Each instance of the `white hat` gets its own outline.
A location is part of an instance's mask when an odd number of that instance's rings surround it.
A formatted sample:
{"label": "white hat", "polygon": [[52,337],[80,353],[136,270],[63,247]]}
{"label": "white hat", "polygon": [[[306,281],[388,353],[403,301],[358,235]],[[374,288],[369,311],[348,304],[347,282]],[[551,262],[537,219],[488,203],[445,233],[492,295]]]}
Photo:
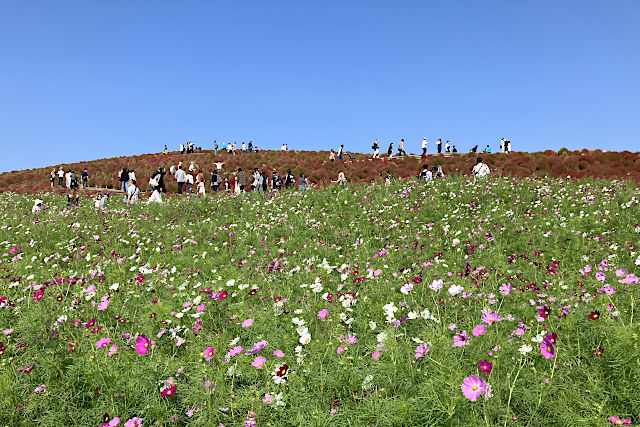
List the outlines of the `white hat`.
{"label": "white hat", "polygon": [[38,205],[43,203],[43,201],[39,199],[37,199],[34,201],[34,205]]}

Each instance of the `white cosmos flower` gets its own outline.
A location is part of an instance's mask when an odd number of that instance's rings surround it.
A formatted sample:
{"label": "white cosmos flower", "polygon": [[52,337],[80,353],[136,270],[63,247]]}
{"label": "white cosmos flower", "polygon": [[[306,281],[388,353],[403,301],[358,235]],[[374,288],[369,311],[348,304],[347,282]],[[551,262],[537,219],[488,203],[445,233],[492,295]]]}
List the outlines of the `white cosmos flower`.
{"label": "white cosmos flower", "polygon": [[308,332],[300,336],[299,342],[304,345],[308,344],[311,340],[311,336]]}
{"label": "white cosmos flower", "polygon": [[523,355],[524,355],[532,351],[533,349],[532,347],[526,344],[524,344],[517,350]]}
{"label": "white cosmos flower", "polygon": [[452,296],[458,295],[464,291],[464,287],[460,285],[451,285],[448,290],[448,293]]}

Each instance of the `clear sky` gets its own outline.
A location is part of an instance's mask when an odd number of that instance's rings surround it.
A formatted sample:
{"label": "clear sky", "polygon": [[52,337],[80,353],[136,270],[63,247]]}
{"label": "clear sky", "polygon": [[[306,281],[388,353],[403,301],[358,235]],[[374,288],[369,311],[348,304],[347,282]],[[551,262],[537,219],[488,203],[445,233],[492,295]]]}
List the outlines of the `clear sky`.
{"label": "clear sky", "polygon": [[252,141],[263,149],[275,149],[285,141],[291,149],[323,150],[345,144],[346,150],[367,151],[378,136],[384,152],[389,142],[405,138],[406,150],[417,152],[423,135],[433,153],[436,138],[450,139],[461,151],[490,143],[495,151],[502,136],[511,140],[515,151],[593,148],[640,151],[640,0],[515,1],[511,0],[367,1],[24,1],[0,0],[0,172],[77,161],[161,151],[166,143],[174,151],[181,141],[193,140],[210,149],[213,140]]}

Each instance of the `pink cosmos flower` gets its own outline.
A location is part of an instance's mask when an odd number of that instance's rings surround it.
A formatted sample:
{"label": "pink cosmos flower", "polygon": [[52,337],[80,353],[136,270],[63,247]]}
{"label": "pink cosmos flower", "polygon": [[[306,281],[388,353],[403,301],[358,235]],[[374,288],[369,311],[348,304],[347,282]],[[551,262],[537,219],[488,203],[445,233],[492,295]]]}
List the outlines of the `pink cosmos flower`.
{"label": "pink cosmos flower", "polygon": [[267,393],[265,393],[265,395],[263,399],[262,398],[263,403],[268,404],[269,404],[273,403],[275,399],[274,398],[271,394]]}
{"label": "pink cosmos flower", "polygon": [[328,309],[322,309],[318,314],[318,318],[322,319],[320,320],[325,320],[325,319],[328,314]]}
{"label": "pink cosmos flower", "polygon": [[479,325],[475,327],[472,332],[474,336],[478,337],[483,335],[485,334],[487,330],[485,325]]}
{"label": "pink cosmos flower", "polygon": [[208,347],[204,352],[205,359],[208,361],[209,361],[214,358],[215,352],[215,351],[213,347]]}
{"label": "pink cosmos flower", "polygon": [[118,349],[118,345],[115,345],[115,344],[111,346],[108,353],[108,356],[112,356],[116,353]]}
{"label": "pink cosmos flower", "polygon": [[141,427],[142,425],[143,418],[138,417],[134,417],[130,419],[125,423],[125,427]]}
{"label": "pink cosmos flower", "polygon": [[503,320],[498,314],[499,313],[492,312],[483,314],[482,318],[482,322],[487,324],[488,325],[492,325],[492,324],[497,322]]}
{"label": "pink cosmos flower", "polygon": [[199,312],[203,312],[205,310],[206,306],[206,304],[202,304],[198,306],[197,305],[196,310]]}
{"label": "pink cosmos flower", "polygon": [[141,355],[147,354],[151,341],[144,335],[139,336],[136,340],[135,350]]}
{"label": "pink cosmos flower", "polygon": [[428,354],[429,350],[429,349],[426,343],[422,343],[416,347],[416,351],[415,358],[417,360],[422,358],[426,354]]}
{"label": "pink cosmos flower", "polygon": [[34,393],[38,394],[46,390],[47,386],[48,385],[43,384],[39,386],[34,390]]}
{"label": "pink cosmos flower", "polygon": [[629,419],[623,419],[616,415],[617,416],[612,416],[608,417],[608,420],[615,425],[627,425],[631,424],[631,420]]}
{"label": "pink cosmos flower", "polygon": [[540,345],[540,349],[542,354],[546,359],[550,359],[555,357],[556,353],[555,348],[553,344],[550,340],[546,339],[544,339]]}
{"label": "pink cosmos flower", "polygon": [[121,420],[119,417],[115,417],[107,423],[107,426],[111,427],[115,427],[119,425]]}
{"label": "pink cosmos flower", "polygon": [[344,348],[340,346],[340,347],[337,348],[337,354],[342,354],[344,352]]}
{"label": "pink cosmos flower", "polygon": [[463,346],[470,345],[470,339],[466,330],[463,330],[463,331],[459,333],[454,336],[454,342],[453,346]]}
{"label": "pink cosmos flower", "polygon": [[275,357],[281,358],[285,356],[284,351],[283,353],[280,349],[276,349],[273,353]]}
{"label": "pink cosmos flower", "polygon": [[371,357],[375,360],[379,360],[380,356],[381,356],[381,352],[379,351],[375,351],[372,355]]}
{"label": "pink cosmos flower", "polygon": [[228,352],[231,357],[235,356],[241,353],[243,349],[242,346],[236,346],[232,348],[228,350]]}
{"label": "pink cosmos flower", "polygon": [[257,369],[262,369],[266,360],[263,356],[259,356],[255,358],[251,365]]}
{"label": "pink cosmos flower", "polygon": [[254,319],[250,318],[242,322],[243,323],[237,323],[239,324],[244,328],[250,327],[254,322]]}
{"label": "pink cosmos flower", "polygon": [[464,379],[461,388],[463,393],[470,401],[474,402],[486,391],[487,387],[487,383],[483,379],[475,375],[471,375]]}
{"label": "pink cosmos flower", "polygon": [[110,343],[110,339],[108,338],[101,338],[97,343],[97,347],[100,348],[104,348]]}

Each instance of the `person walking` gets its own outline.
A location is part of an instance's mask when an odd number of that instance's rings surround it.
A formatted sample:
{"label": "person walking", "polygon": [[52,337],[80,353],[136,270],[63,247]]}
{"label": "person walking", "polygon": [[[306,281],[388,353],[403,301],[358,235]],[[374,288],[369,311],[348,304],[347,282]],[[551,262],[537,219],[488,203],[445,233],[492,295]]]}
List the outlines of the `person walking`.
{"label": "person walking", "polygon": [[335,160],[335,152],[332,148],[329,155],[329,159],[332,164]]}
{"label": "person walking", "polygon": [[251,140],[248,145],[248,152],[249,154],[253,154],[253,144]]}
{"label": "person walking", "polygon": [[287,169],[287,174],[285,178],[285,188],[287,189],[291,189],[295,184],[296,180],[291,171],[291,169]]}
{"label": "person walking", "polygon": [[166,174],[165,170],[161,167],[159,167],[155,177],[157,184],[158,185],[154,188],[156,189],[160,192],[162,193],[162,192],[166,193],[166,189],[164,181],[164,177]]}
{"label": "person walking", "polygon": [[71,187],[71,173],[72,173],[70,169],[69,168],[65,175],[65,187],[68,189],[72,188]]}
{"label": "person walking", "polygon": [[180,143],[180,153],[181,155],[184,154],[185,148],[184,144],[182,143]]}
{"label": "person walking", "polygon": [[166,144],[164,146],[164,154],[165,156],[168,155],[168,148]]}
{"label": "person walking", "polygon": [[428,142],[427,143],[426,137],[423,137],[422,143],[421,145],[422,151],[422,155],[426,155],[427,150],[427,146]]}
{"label": "person walking", "polygon": [[55,168],[51,171],[50,178],[50,182],[51,188],[54,188],[55,184],[56,175],[56,171]]}
{"label": "person walking", "polygon": [[440,154],[441,154],[442,150],[442,142],[440,137],[436,143],[437,149],[437,153]]}
{"label": "person walking", "polygon": [[251,185],[252,191],[256,191],[261,192],[262,190],[262,175],[259,171],[258,168],[254,168],[253,176],[253,180]]}
{"label": "person walking", "polygon": [[372,159],[378,158],[379,156],[379,137],[374,143],[372,146],[372,148],[374,151]]}
{"label": "person walking", "polygon": [[128,171],[126,167],[123,167],[120,172],[119,176],[119,180],[121,183],[121,187],[120,191],[125,192],[127,191],[128,185],[129,175]]}
{"label": "person walking", "polygon": [[247,186],[249,182],[249,178],[247,174],[241,169],[243,168],[238,168],[238,173],[236,179],[237,184],[239,188],[239,192],[243,192],[245,191],[245,187]]}
{"label": "person walking", "polygon": [[87,168],[84,168],[83,172],[81,173],[82,185],[83,188],[87,188],[88,186],[88,173]]}
{"label": "person walking", "polygon": [[179,165],[177,170],[175,174],[175,178],[177,182],[178,186],[178,194],[182,194],[183,190],[183,185],[186,179],[186,175],[183,169],[182,170],[182,165]]}
{"label": "person walking", "polygon": [[241,147],[241,153],[243,154],[247,154],[247,146],[245,142],[243,140]]}
{"label": "person walking", "polygon": [[511,142],[512,141],[508,140],[506,142],[506,153],[510,153],[511,151]]}
{"label": "person walking", "polygon": [[136,177],[135,172],[132,168],[129,172],[129,181],[136,181]]}
{"label": "person walking", "polygon": [[211,186],[212,192],[216,193],[218,190],[220,182],[219,183],[220,177],[218,174],[218,171],[214,169],[212,173],[211,182]]}
{"label": "person walking", "polygon": [[393,156],[393,142],[390,142],[388,149],[387,155],[388,153],[389,158],[392,158]]}
{"label": "person walking", "polygon": [[268,185],[268,175],[266,171],[264,169],[262,172],[262,193],[265,194],[267,193]]}
{"label": "person walking", "polygon": [[276,170],[273,170],[271,181],[272,181],[272,190],[273,192],[277,192],[281,190],[283,185],[282,178],[278,175]]}
{"label": "person walking", "polygon": [[406,155],[406,153],[404,149],[404,139],[401,139],[398,146],[398,154],[399,156],[404,155]]}
{"label": "person walking", "polygon": [[344,149],[344,145],[341,145],[338,151],[338,160],[343,160]]}
{"label": "person walking", "polygon": [[299,191],[304,193],[306,191],[307,187],[306,182],[307,182],[305,177],[304,176],[301,172],[298,183]]}

